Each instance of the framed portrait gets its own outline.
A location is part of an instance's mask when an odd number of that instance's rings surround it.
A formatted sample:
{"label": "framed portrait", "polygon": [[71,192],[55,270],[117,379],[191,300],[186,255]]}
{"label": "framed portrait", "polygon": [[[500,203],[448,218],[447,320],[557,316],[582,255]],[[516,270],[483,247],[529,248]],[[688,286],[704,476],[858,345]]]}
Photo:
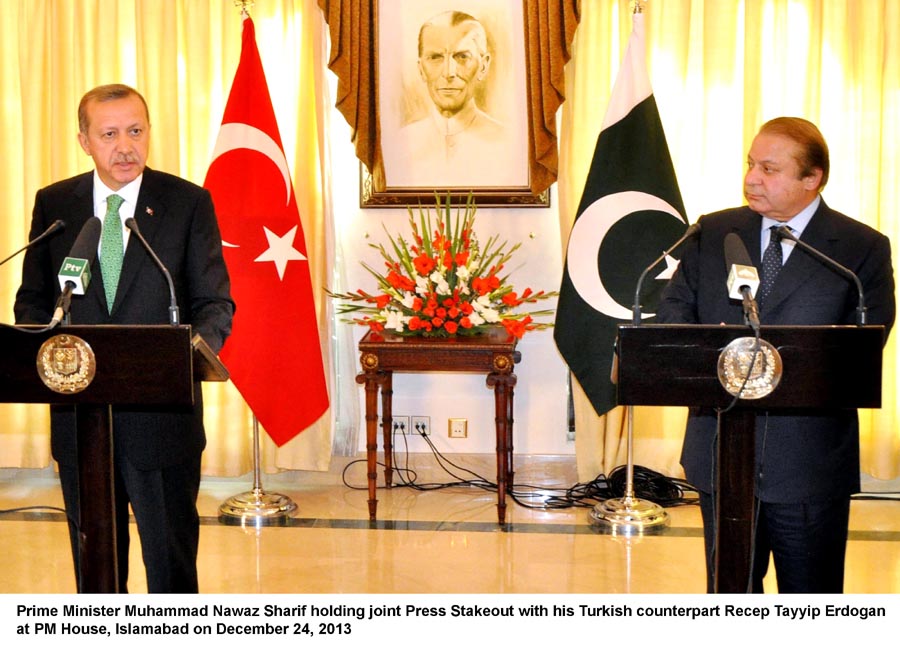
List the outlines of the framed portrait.
{"label": "framed portrait", "polygon": [[532,89],[528,76],[523,0],[376,0],[374,8],[374,53],[377,146],[373,170],[361,165],[360,201],[362,207],[386,207],[433,202],[435,192],[461,198],[471,195],[482,206],[549,206],[549,189],[534,194],[531,182],[530,94]]}

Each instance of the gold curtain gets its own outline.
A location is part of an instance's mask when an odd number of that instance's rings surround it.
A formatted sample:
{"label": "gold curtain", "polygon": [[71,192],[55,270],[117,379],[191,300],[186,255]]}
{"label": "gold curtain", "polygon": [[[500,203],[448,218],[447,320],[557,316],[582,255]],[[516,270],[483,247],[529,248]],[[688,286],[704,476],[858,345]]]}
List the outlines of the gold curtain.
{"label": "gold curtain", "polygon": [[[823,194],[829,205],[883,232],[893,240],[895,271],[900,243],[900,153],[900,3],[890,1],[824,0],[649,0],[644,3],[651,80],[690,222],[709,211],[742,204],[741,183],[746,153],[760,123],[778,115],[799,115],[818,124],[830,145],[831,179]],[[560,147],[560,217],[564,243],[570,230],[623,49],[631,30],[631,2],[624,0],[592,0],[581,3],[581,20],[574,44],[573,59],[566,68],[566,102],[563,106]],[[882,409],[861,411],[861,470],[878,479],[900,477],[900,436],[898,432],[897,341],[896,329],[885,348]],[[623,414],[621,407],[599,418],[576,387],[577,456],[580,480],[588,480],[625,462]],[[638,408],[635,420],[635,462],[670,474],[680,473],[678,462],[685,410]]]}
{"label": "gold curtain", "polygon": [[[0,249],[10,251],[26,241],[34,193],[45,184],[91,169],[91,162],[78,147],[76,109],[81,95],[95,84],[125,82],[141,91],[149,103],[152,131],[149,165],[202,184],[241,51],[241,16],[231,0],[5,0],[0,5],[0,158],[4,162],[0,182]],[[252,10],[258,43],[296,192],[312,268],[313,288],[327,286],[326,233],[323,153],[325,105],[322,16],[314,0],[258,0]],[[232,383],[204,385],[209,442],[204,457],[204,475],[241,475],[252,469],[252,416]],[[0,405],[0,467],[45,467],[50,463],[47,406]],[[262,430],[263,470],[294,469],[327,470],[331,452],[331,418],[328,412],[314,426],[278,450]],[[20,281],[21,263],[16,260],[0,268],[0,323],[11,323],[14,293]],[[318,296],[317,305],[322,334],[327,333],[324,297]],[[322,336],[325,356],[330,360],[329,337]]]}
{"label": "gold curtain", "polygon": [[[531,102],[530,111],[532,132],[531,153],[531,189],[536,195],[550,187],[557,179],[558,169],[556,122],[557,111],[564,98],[564,66],[571,56],[571,44],[578,22],[578,0],[530,0],[524,4],[524,16]],[[375,0],[318,0],[330,29],[331,44],[329,67],[339,78],[336,105],[349,124],[357,158],[369,169],[375,179],[383,179],[376,97],[374,44],[376,29],[377,8]]]}

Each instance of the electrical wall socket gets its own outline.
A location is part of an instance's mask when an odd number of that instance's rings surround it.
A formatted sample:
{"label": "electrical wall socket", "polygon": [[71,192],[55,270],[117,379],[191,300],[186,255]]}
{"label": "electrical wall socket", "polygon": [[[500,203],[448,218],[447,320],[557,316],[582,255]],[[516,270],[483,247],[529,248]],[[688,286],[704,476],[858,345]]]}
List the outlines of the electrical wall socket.
{"label": "electrical wall socket", "polygon": [[402,437],[411,434],[410,425],[410,416],[392,416],[391,433],[392,437]]}
{"label": "electrical wall socket", "polygon": [[451,438],[467,438],[467,418],[450,418],[448,422],[448,436]]}
{"label": "electrical wall socket", "polygon": [[430,417],[426,416],[413,416],[411,419],[411,433],[415,435],[426,436],[431,436]]}

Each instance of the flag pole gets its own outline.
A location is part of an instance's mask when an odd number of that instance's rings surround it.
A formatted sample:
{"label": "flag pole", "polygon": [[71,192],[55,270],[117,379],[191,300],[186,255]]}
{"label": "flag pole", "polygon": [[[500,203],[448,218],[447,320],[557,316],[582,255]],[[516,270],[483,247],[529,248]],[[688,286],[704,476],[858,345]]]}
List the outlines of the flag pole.
{"label": "flag pole", "polygon": [[[291,514],[297,510],[297,505],[291,498],[283,494],[266,492],[262,487],[261,474],[261,449],[258,417],[253,413],[252,418],[253,448],[253,486],[251,490],[230,497],[219,507],[219,521],[224,524],[233,525],[251,525],[257,527],[282,524],[289,519]],[[242,18],[249,16],[251,7],[255,4],[253,0],[234,0],[234,6],[240,8]]]}
{"label": "flag pole", "polygon": [[[634,491],[634,463],[633,458],[634,430],[634,406],[624,406],[626,413],[627,443],[626,484],[623,498],[611,498],[594,506],[589,515],[590,521],[601,531],[619,535],[628,536],[654,532],[667,527],[669,519],[667,512],[658,505],[650,501],[637,498]],[[643,14],[645,0],[633,0],[633,14]]]}
{"label": "flag pole", "polygon": [[235,495],[223,502],[219,509],[219,521],[224,524],[233,525],[251,525],[257,527],[283,524],[297,509],[297,505],[291,498],[283,494],[266,492],[262,486],[260,468],[261,464],[259,423],[257,417],[253,414],[253,488],[249,491]]}

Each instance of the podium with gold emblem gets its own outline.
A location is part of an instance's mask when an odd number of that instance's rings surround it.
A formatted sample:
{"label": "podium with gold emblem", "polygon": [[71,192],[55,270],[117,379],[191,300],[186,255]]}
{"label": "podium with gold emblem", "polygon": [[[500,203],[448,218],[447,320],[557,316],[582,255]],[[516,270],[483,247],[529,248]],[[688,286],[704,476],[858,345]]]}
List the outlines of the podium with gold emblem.
{"label": "podium with gold emblem", "polygon": [[750,576],[754,505],[754,470],[756,414],[771,409],[844,409],[881,407],[883,326],[762,326],[758,342],[747,342],[748,328],[736,326],[685,325],[620,325],[617,335],[619,405],[684,406],[718,411],[720,415],[716,481],[718,522],[714,576],[716,593],[744,593]]}
{"label": "podium with gold emblem", "polygon": [[192,334],[190,326],[77,326],[47,329],[2,325],[0,329],[0,350],[4,351],[0,369],[0,403],[38,403],[75,405],[77,427],[80,507],[81,511],[81,591],[87,593],[115,593],[118,589],[116,554],[111,412],[112,405],[147,406],[191,406],[194,401],[195,381],[221,381],[227,379],[229,373],[200,337]]}

